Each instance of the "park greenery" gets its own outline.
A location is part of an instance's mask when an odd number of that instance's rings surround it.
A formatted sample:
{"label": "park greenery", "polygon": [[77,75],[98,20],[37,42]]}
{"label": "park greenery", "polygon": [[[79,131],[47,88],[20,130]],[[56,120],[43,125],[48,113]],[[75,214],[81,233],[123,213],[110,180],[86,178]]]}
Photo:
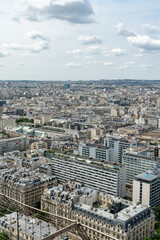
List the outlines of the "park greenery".
{"label": "park greenery", "polygon": [[34,120],[32,119],[25,118],[21,118],[16,120],[16,124],[23,123],[34,123]]}

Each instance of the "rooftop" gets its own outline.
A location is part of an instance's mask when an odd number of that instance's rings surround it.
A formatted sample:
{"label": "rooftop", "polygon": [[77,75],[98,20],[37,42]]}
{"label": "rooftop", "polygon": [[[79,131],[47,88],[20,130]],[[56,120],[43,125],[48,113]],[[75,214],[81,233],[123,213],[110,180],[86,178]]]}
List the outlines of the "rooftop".
{"label": "rooftop", "polygon": [[158,178],[159,177],[160,179],[160,170],[157,168],[153,168],[151,169],[146,172],[136,176],[136,178],[143,180],[150,181],[151,181]]}
{"label": "rooftop", "polygon": [[[25,233],[32,238],[32,237],[37,240],[39,240],[43,238],[41,237],[45,237],[57,231],[57,229],[52,225],[51,224],[44,221],[40,220],[37,218],[33,218],[28,216],[22,215],[21,216],[20,214],[19,219],[20,232]],[[4,228],[9,230],[10,225],[13,227],[11,228],[17,229],[17,213],[15,212],[13,213],[12,213],[0,218],[0,226]]]}

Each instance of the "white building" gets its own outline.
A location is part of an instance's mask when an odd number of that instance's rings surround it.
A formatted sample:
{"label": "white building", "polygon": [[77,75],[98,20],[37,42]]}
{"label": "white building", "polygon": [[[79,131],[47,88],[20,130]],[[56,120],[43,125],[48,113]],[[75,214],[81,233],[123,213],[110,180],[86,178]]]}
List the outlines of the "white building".
{"label": "white building", "polygon": [[137,146],[137,141],[130,140],[122,138],[123,137],[107,136],[108,137],[104,138],[104,146],[111,148],[111,153],[110,160],[111,162],[122,163],[122,157],[124,149],[129,148],[131,148]]}
{"label": "white building", "polygon": [[84,143],[79,145],[79,149],[78,150],[79,156],[84,156],[89,158],[102,160],[107,161],[109,162],[110,160],[110,148],[103,146],[99,146],[95,144],[89,144],[91,143],[85,144]]}
{"label": "white building", "polygon": [[122,162],[126,167],[126,184],[132,186],[133,184],[133,180],[135,176],[142,173],[147,171],[150,167],[156,167],[157,163],[154,158],[152,158],[138,154],[131,152],[128,151],[123,154],[123,158]]}
{"label": "white building", "polygon": [[86,161],[75,160],[67,158],[61,158],[53,157],[52,160],[52,174],[57,177],[60,181],[64,182],[65,181],[74,180],[85,184],[85,186],[92,187],[96,189],[100,189],[102,191],[110,194],[115,196],[124,197],[125,195],[126,167],[124,166],[117,165],[117,166],[110,164],[102,165],[102,163],[94,162],[87,163]]}
{"label": "white building", "polygon": [[152,168],[146,172],[136,176],[134,180],[133,181],[133,202],[139,202],[143,204],[144,205],[150,205],[151,207],[160,205],[160,169],[154,168]]}

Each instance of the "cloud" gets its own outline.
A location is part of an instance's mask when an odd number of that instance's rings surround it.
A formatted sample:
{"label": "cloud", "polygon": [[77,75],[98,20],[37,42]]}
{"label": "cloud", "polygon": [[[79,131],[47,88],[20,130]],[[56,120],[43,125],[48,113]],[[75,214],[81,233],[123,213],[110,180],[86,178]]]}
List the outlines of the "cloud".
{"label": "cloud", "polygon": [[40,41],[36,43],[31,45],[31,46],[28,47],[31,49],[28,49],[32,52],[36,53],[40,52],[44,50],[46,50],[50,48],[49,43],[45,41]]}
{"label": "cloud", "polygon": [[153,51],[151,52],[159,51],[160,49],[160,39],[157,40],[150,37],[146,35],[136,35],[138,36],[129,37],[127,38],[128,42],[137,47],[146,51]]}
{"label": "cloud", "polygon": [[125,64],[118,67],[117,69],[125,69],[132,68],[136,66],[136,63],[133,61],[132,61],[125,63]]}
{"label": "cloud", "polygon": [[157,26],[149,24],[144,24],[142,25],[144,29],[147,33],[159,33],[160,31],[160,26]]}
{"label": "cloud", "polygon": [[88,61],[87,64],[99,64],[101,62],[99,61]]}
{"label": "cloud", "polygon": [[71,54],[78,54],[82,53],[82,50],[80,49],[75,49],[71,50],[67,50],[66,53]]}
{"label": "cloud", "polygon": [[126,36],[126,37],[131,36],[136,36],[136,33],[135,33],[128,29],[125,29],[123,23],[117,23],[119,24],[115,25],[115,31],[117,35]]}
{"label": "cloud", "polygon": [[1,50],[0,48],[0,57],[7,57],[9,54],[6,50],[2,48]]}
{"label": "cloud", "polygon": [[78,63],[70,62],[66,64],[65,65],[65,66],[73,68],[77,68],[82,66],[81,63]]}
{"label": "cloud", "polygon": [[17,63],[15,64],[19,66],[24,66],[24,63],[19,62]]}
{"label": "cloud", "polygon": [[126,49],[115,48],[111,50],[111,53],[114,55],[118,56],[125,55],[126,51]]}
{"label": "cloud", "polygon": [[141,54],[134,54],[134,57],[143,57],[143,54],[139,53]]}
{"label": "cloud", "polygon": [[113,62],[104,62],[104,66],[112,66],[113,64]]}
{"label": "cloud", "polygon": [[37,39],[48,41],[49,41],[49,38],[43,35],[42,33],[34,31],[31,31],[27,33],[26,32],[26,36],[29,38],[34,40]]}
{"label": "cloud", "polygon": [[39,0],[39,2],[35,0],[24,2],[23,0],[20,7],[19,5],[20,11],[18,11],[13,18],[14,20],[19,21],[22,19],[33,21],[47,20],[54,19],[63,20],[76,24],[85,24],[94,22],[95,21],[91,18],[94,14],[92,7],[88,0],[47,0],[43,1]]}
{"label": "cloud", "polygon": [[86,45],[93,44],[91,45],[96,44],[102,44],[102,40],[98,37],[93,35],[88,35],[82,36],[83,35],[79,36],[77,40],[81,43],[85,45]]}
{"label": "cloud", "polygon": [[126,49],[117,48],[113,48],[112,50],[105,53],[106,58],[107,57],[114,56],[121,56],[125,55],[127,51],[126,50]]}
{"label": "cloud", "polygon": [[94,54],[99,54],[106,49],[104,48],[102,48],[96,45],[93,45],[86,48],[86,49],[89,53]]}
{"label": "cloud", "polygon": [[141,67],[141,68],[145,70],[150,70],[148,69],[152,68],[152,65],[147,64],[143,64],[139,66]]}
{"label": "cloud", "polygon": [[84,59],[86,60],[94,58],[91,56],[85,56]]}
{"label": "cloud", "polygon": [[25,50],[29,51],[33,53],[37,53],[50,48],[49,43],[46,41],[41,41],[37,42],[33,44],[3,44],[2,47],[3,49],[7,50],[11,49],[9,50]]}

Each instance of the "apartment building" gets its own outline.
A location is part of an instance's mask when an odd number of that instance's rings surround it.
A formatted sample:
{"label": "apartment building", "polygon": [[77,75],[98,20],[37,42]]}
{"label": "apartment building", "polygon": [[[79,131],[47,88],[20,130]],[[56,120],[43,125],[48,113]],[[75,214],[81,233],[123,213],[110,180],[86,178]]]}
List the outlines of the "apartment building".
{"label": "apartment building", "polygon": [[152,168],[146,172],[136,176],[135,177],[133,181],[133,201],[136,202],[141,202],[142,204],[149,205],[152,207],[155,206],[159,206],[160,204],[160,169],[158,168]]}
{"label": "apartment building", "polygon": [[10,170],[6,169],[2,169],[1,171],[0,169],[0,193],[4,194],[14,199],[31,206],[35,207],[40,200],[43,192],[45,188],[55,186],[57,182],[54,176],[49,176],[45,174],[41,174],[36,171],[22,171],[14,169],[10,169]]}
{"label": "apartment building", "polygon": [[[105,194],[101,192],[99,193],[94,190],[90,188],[84,187],[82,185],[69,182],[65,184],[59,186],[45,191],[42,196],[41,201],[41,208],[46,209],[50,212],[76,221],[89,227],[91,229],[85,228],[85,230],[90,239],[95,239],[102,240],[106,239],[135,240],[142,240],[146,237],[151,237],[154,233],[154,222],[155,220],[154,215],[150,207],[138,204],[134,204],[126,200],[115,197],[113,195]],[[93,229],[99,231],[106,234],[107,236],[97,232],[95,233]],[[61,223],[63,225],[63,219]]]}
{"label": "apartment building", "polygon": [[124,139],[124,138],[116,136],[106,136],[106,138],[104,138],[104,146],[105,146],[111,149],[110,161],[112,162],[121,163],[122,163],[122,157],[124,150],[124,149],[129,148],[131,148],[137,146],[137,141],[133,140]]}
{"label": "apartment building", "polygon": [[99,146],[95,144],[89,144],[91,143],[84,144],[84,143],[79,145],[79,149],[78,150],[79,156],[84,156],[89,158],[102,160],[105,161],[110,161],[110,148],[103,146]]}
{"label": "apartment building", "polygon": [[158,159],[156,162],[155,159],[156,158],[151,158],[143,155],[128,151],[126,151],[123,155],[123,159],[122,163],[126,166],[126,185],[128,185],[132,186],[133,184],[133,180],[135,176],[147,171],[148,169],[152,167],[156,167]]}
{"label": "apartment building", "polygon": [[55,157],[52,158],[52,174],[57,177],[60,181],[64,182],[73,179],[79,182],[84,183],[85,183],[86,186],[95,188],[96,189],[100,189],[105,192],[109,193],[116,196],[123,197],[125,196],[125,166],[119,165],[114,165],[110,163],[103,163],[95,161],[76,160],[67,156],[65,158]]}

